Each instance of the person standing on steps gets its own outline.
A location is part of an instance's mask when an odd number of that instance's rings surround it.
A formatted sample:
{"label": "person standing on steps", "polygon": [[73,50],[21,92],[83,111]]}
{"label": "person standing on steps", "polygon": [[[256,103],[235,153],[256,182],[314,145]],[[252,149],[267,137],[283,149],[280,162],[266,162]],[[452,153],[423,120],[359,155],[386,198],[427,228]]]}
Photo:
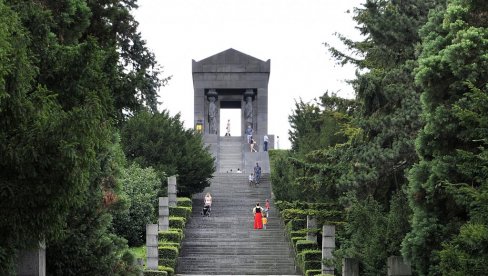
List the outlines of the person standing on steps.
{"label": "person standing on steps", "polygon": [[250,144],[250,152],[257,152],[257,150],[255,148],[255,141],[253,137],[251,135]]}
{"label": "person standing on steps", "polygon": [[247,136],[247,143],[250,143],[250,141],[252,137],[253,133],[253,129],[252,129],[251,125],[248,125],[247,130],[246,128],[245,133]]}
{"label": "person standing on steps", "polygon": [[263,139],[264,141],[263,148],[264,146],[263,151],[267,152],[268,151],[268,147],[269,139],[267,135],[264,135]]}
{"label": "person standing on steps", "polygon": [[263,209],[261,208],[259,203],[258,202],[254,208],[253,207],[254,221],[254,229],[261,229],[263,228],[262,217],[262,211]]}
{"label": "person standing on steps", "polygon": [[270,204],[269,199],[266,199],[265,202],[265,216],[268,217],[270,208]]}
{"label": "person standing on steps", "polygon": [[254,182],[254,178],[253,173],[251,173],[248,178],[249,182],[249,186],[252,186]]}
{"label": "person standing on steps", "polygon": [[226,132],[225,136],[231,136],[230,131],[230,120],[229,118],[226,126]]}
{"label": "person standing on steps", "polygon": [[256,185],[260,184],[261,171],[261,167],[259,166],[258,162],[256,162],[256,166],[254,167],[255,183]]}

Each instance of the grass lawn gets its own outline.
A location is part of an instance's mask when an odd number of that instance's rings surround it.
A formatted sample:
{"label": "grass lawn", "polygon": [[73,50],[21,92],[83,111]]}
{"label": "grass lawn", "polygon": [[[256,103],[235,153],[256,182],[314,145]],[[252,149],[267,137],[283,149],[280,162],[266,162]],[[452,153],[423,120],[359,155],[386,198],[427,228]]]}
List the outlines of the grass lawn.
{"label": "grass lawn", "polygon": [[136,258],[141,258],[145,260],[146,258],[146,246],[141,246],[139,247],[130,247],[129,250],[135,257]]}

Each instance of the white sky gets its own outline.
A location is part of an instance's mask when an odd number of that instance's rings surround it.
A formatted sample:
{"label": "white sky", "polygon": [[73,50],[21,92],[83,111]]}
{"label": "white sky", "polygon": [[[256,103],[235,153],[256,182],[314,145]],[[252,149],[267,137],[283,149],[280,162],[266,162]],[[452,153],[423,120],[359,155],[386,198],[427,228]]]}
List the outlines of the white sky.
{"label": "white sky", "polygon": [[[280,148],[289,148],[288,133],[289,128],[288,117],[292,112],[295,100],[301,98],[307,102],[322,95],[326,91],[337,91],[340,96],[352,98],[353,90],[344,80],[354,78],[354,68],[350,66],[342,67],[335,64],[322,42],[336,46],[342,45],[332,33],[338,32],[350,38],[359,39],[359,35],[352,17],[353,7],[359,7],[364,0],[235,0],[138,0],[139,9],[134,12],[136,19],[140,24],[139,29],[148,46],[155,54],[160,65],[164,66],[164,76],[173,76],[168,85],[160,89],[161,109],[168,109],[173,116],[179,112],[187,128],[193,127],[193,84],[191,70],[192,59],[198,61],[231,48],[265,61],[271,58],[271,70],[268,91],[268,133],[280,136]],[[234,114],[220,112],[222,125],[230,118],[233,135],[237,130],[240,118]]]}

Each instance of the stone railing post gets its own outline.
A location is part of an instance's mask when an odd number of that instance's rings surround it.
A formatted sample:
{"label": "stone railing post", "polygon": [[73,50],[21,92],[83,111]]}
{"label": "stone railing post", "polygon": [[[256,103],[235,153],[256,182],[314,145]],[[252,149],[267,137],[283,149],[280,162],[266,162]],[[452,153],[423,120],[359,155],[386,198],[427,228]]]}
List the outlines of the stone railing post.
{"label": "stone railing post", "polygon": [[147,224],[146,227],[146,243],[147,257],[146,268],[149,270],[158,270],[158,259],[159,261],[158,252],[158,225],[156,224]]}
{"label": "stone railing post", "polygon": [[[335,225],[323,225],[322,238],[322,260],[332,260],[333,258],[332,252],[335,250]],[[329,274],[334,275],[334,267],[332,266],[327,266],[322,263],[321,270],[322,270],[322,274]]]}
{"label": "stone railing post", "polygon": [[317,233],[314,231],[310,231],[312,230],[316,230],[317,226],[317,221],[315,217],[308,215],[307,216],[307,231],[308,229],[307,236],[307,240],[315,242],[317,242]]}
{"label": "stone railing post", "polygon": [[46,249],[45,242],[43,241],[39,243],[38,248],[33,249],[29,250],[23,250],[19,252],[17,263],[17,275],[22,276],[28,276],[32,275],[41,276],[46,276]]}
{"label": "stone railing post", "polygon": [[176,176],[171,176],[169,177],[168,178],[168,194],[169,206],[172,207],[176,207],[177,205],[177,187]]}
{"label": "stone railing post", "polygon": [[387,275],[390,276],[408,276],[412,275],[411,267],[410,264],[406,263],[403,258],[402,256],[389,256],[387,260]]}
{"label": "stone railing post", "polygon": [[159,216],[158,221],[159,231],[164,231],[169,230],[169,202],[168,197],[159,197]]}
{"label": "stone railing post", "polygon": [[342,265],[342,276],[359,276],[359,263],[357,259],[353,258],[343,258]]}

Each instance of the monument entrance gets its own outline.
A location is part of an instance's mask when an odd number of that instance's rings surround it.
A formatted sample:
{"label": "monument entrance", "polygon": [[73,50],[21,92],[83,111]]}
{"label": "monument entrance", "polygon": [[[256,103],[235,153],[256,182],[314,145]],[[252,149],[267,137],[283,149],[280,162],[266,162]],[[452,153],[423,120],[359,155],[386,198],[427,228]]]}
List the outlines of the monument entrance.
{"label": "monument entrance", "polygon": [[270,59],[266,62],[240,52],[232,48],[197,62],[193,60],[192,69],[194,89],[194,122],[195,128],[201,131],[205,136],[220,135],[220,123],[225,124],[226,121],[220,122],[221,118],[218,114],[221,108],[236,108],[242,110],[241,121],[241,135],[244,135],[244,131],[250,124],[256,134],[262,136],[268,132],[268,85],[270,70]]}
{"label": "monument entrance", "polygon": [[194,93],[194,125],[196,130],[203,134],[205,143],[210,146],[210,150],[215,157],[217,165],[221,165],[220,170],[227,170],[222,164],[231,160],[225,159],[223,153],[219,154],[219,143],[230,143],[230,139],[224,140],[225,128],[228,118],[220,115],[223,109],[236,109],[240,111],[240,123],[231,121],[231,129],[239,129],[238,137],[243,138],[232,137],[235,145],[222,145],[222,148],[233,148],[238,147],[243,154],[241,165],[236,161],[234,170],[240,166],[251,165],[251,157],[245,156],[249,148],[245,134],[247,127],[253,128],[253,138],[257,141],[262,142],[266,134],[269,138],[271,149],[273,144],[273,136],[268,134],[268,85],[270,73],[270,60],[263,61],[231,48],[199,61],[192,60],[192,69]]}

